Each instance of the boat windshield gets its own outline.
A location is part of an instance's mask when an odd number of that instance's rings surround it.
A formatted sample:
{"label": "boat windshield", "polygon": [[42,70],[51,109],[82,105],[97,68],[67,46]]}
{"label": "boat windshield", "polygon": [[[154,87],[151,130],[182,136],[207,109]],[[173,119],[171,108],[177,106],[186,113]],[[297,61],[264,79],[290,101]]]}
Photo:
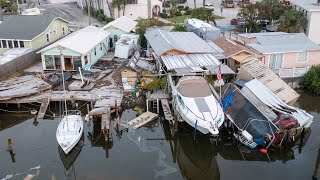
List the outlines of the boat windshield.
{"label": "boat windshield", "polygon": [[181,80],[178,85],[177,89],[180,93],[182,96],[189,97],[206,97],[212,95],[211,91],[206,80],[202,78],[197,78],[195,79],[191,79]]}

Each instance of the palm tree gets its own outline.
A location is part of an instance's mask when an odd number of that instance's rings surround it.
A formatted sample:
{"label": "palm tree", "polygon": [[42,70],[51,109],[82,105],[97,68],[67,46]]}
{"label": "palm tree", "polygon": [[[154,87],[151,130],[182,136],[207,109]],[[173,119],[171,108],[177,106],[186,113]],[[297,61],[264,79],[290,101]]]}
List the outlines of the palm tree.
{"label": "palm tree", "polygon": [[2,12],[3,6],[5,5],[6,1],[7,0],[0,0],[0,20],[3,21],[3,17]]}
{"label": "palm tree", "polygon": [[196,9],[196,0],[194,0],[194,9]]}
{"label": "palm tree", "polygon": [[123,9],[123,17],[125,14],[126,5],[129,4],[134,3],[134,0],[121,0],[122,5]]}
{"label": "palm tree", "polygon": [[203,8],[205,8],[206,0],[203,0]]}
{"label": "palm tree", "polygon": [[306,27],[308,22],[303,12],[298,11],[294,9],[289,9],[291,10],[286,10],[280,19],[279,31],[281,31],[291,33],[298,33],[303,31]]}
{"label": "palm tree", "polygon": [[122,5],[122,0],[112,0],[112,6],[113,8],[117,8],[118,12],[118,19],[120,16],[120,12]]}

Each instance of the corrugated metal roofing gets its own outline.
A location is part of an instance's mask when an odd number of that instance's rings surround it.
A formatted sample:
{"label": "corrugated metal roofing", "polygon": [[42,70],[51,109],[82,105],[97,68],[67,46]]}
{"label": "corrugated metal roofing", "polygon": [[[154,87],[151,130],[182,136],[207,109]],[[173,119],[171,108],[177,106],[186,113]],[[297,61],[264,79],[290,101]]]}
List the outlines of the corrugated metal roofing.
{"label": "corrugated metal roofing", "polygon": [[191,72],[200,72],[205,70],[202,68],[213,66],[219,66],[221,63],[211,54],[187,54],[185,55],[171,55],[163,56],[161,57],[163,62],[169,72],[170,71],[176,69],[187,68],[193,71],[188,71]]}
{"label": "corrugated metal roofing", "polygon": [[158,29],[154,30],[146,31],[145,36],[155,53],[159,56],[168,51],[173,49],[187,53],[213,53],[216,51],[211,47],[203,40],[195,34],[192,32],[171,32],[165,31]]}
{"label": "corrugated metal roofing", "polygon": [[10,39],[27,40],[31,40],[35,38],[37,36],[45,31],[51,23],[53,21],[58,17],[46,15],[27,15],[29,16],[23,15],[11,15],[6,17],[5,17],[3,22],[0,25],[0,39]]}
{"label": "corrugated metal roofing", "polygon": [[59,46],[75,51],[81,54],[84,54],[88,52],[98,44],[100,43],[108,37],[110,33],[102,29],[93,26],[89,26],[85,28],[84,28],[73,33],[67,36],[48,46],[40,51],[38,52],[42,52],[53,48]]}
{"label": "corrugated metal roofing", "polygon": [[104,26],[102,29],[107,29],[109,27],[114,27],[128,33],[135,30],[135,28],[137,24],[137,22],[132,20],[129,18],[125,16],[121,16],[123,17],[118,18]]}
{"label": "corrugated metal roofing", "polygon": [[[271,33],[273,34],[265,33],[254,33],[254,35],[250,34],[249,38],[250,37],[254,37],[256,38],[258,42],[256,43],[250,43],[246,45],[261,53],[287,52],[295,52],[313,50],[320,50],[320,46],[313,42],[303,33],[282,33],[278,32],[280,33]],[[247,36],[242,36],[247,38],[249,37]]]}

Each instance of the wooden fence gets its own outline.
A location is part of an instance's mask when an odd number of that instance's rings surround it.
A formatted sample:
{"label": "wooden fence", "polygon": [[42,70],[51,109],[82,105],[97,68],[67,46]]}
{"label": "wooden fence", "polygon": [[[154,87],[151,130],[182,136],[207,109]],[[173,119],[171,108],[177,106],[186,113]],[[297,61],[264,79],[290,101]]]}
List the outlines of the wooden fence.
{"label": "wooden fence", "polygon": [[37,62],[40,62],[41,60],[41,54],[36,54],[37,50],[35,50],[33,51],[18,57],[2,65],[0,65],[0,79],[3,79],[11,75],[24,69]]}

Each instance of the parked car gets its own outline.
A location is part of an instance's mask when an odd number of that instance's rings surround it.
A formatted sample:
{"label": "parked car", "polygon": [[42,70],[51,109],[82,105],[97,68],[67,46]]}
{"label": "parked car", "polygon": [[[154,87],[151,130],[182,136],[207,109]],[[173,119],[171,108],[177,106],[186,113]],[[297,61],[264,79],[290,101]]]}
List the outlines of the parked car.
{"label": "parked car", "polygon": [[245,21],[243,19],[239,18],[235,19],[232,19],[230,23],[232,24],[230,25],[234,25],[238,27],[239,28],[243,28],[244,24],[245,26]]}
{"label": "parked car", "polygon": [[214,5],[212,4],[205,4],[205,8],[209,9],[213,11],[214,11]]}

